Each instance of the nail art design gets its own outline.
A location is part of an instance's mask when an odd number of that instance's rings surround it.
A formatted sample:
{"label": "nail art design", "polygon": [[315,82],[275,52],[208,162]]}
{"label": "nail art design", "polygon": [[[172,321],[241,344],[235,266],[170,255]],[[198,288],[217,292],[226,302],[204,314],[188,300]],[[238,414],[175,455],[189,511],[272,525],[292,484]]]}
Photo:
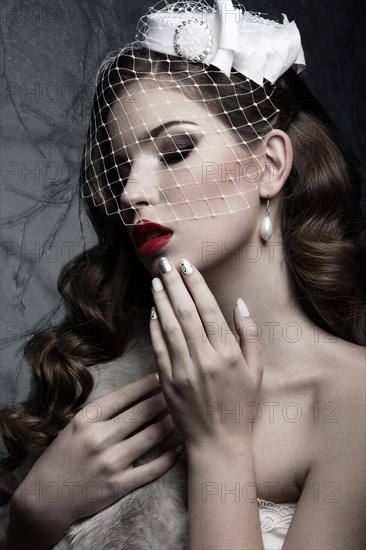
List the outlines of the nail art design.
{"label": "nail art design", "polygon": [[172,269],[172,267],[167,257],[161,257],[159,260],[159,267],[162,273],[164,274],[170,272]]}
{"label": "nail art design", "polygon": [[162,291],[164,288],[163,284],[160,278],[157,277],[152,280],[152,286],[155,293]]}
{"label": "nail art design", "polygon": [[193,273],[193,268],[189,261],[185,258],[184,258],[180,260],[180,265],[181,271],[185,274],[189,275]]}
{"label": "nail art design", "polygon": [[239,298],[237,301],[237,305],[240,315],[244,317],[249,317],[250,315],[247,306],[242,298]]}
{"label": "nail art design", "polygon": [[158,318],[157,311],[156,313],[156,308],[153,306],[152,305],[151,312],[151,319],[154,320]]}

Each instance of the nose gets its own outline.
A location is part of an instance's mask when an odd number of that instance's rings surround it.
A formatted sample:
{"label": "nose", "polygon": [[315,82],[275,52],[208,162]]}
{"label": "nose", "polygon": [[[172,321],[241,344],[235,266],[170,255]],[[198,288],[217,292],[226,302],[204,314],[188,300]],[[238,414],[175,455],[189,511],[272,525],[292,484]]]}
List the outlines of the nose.
{"label": "nose", "polygon": [[123,191],[120,197],[120,201],[122,208],[126,209],[139,207],[148,205],[153,206],[159,204],[160,200],[158,188],[157,175],[152,169],[151,163],[140,161],[138,163],[133,162],[130,173],[125,184]]}

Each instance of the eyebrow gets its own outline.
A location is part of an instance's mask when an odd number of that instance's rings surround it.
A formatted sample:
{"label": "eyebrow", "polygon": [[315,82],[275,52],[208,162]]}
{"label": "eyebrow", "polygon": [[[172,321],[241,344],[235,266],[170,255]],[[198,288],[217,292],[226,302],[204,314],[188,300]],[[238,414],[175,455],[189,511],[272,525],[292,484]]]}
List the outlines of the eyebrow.
{"label": "eyebrow", "polygon": [[173,120],[162,124],[155,128],[151,131],[150,132],[146,132],[142,137],[143,140],[149,139],[151,137],[156,137],[164,130],[172,126],[180,124],[180,125],[185,124],[192,124],[196,126],[198,126],[199,125],[191,121],[179,120]]}
{"label": "eyebrow", "polygon": [[[161,132],[167,129],[172,126],[176,125],[189,124],[199,126],[197,123],[191,121],[181,120],[173,120],[162,124],[150,131],[145,132],[139,141],[146,141],[153,137],[154,138],[158,136]],[[120,159],[125,159],[124,154],[119,150],[115,152],[115,158]]]}

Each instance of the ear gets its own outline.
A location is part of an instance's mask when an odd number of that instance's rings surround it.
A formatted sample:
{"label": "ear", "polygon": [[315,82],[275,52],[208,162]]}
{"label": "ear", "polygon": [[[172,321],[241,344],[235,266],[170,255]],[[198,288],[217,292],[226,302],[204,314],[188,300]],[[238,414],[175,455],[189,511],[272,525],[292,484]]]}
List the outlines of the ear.
{"label": "ear", "polygon": [[263,176],[259,185],[259,189],[260,197],[265,199],[274,197],[279,193],[287,179],[291,171],[293,160],[293,150],[291,141],[288,135],[280,129],[275,129],[263,138],[264,158]]}

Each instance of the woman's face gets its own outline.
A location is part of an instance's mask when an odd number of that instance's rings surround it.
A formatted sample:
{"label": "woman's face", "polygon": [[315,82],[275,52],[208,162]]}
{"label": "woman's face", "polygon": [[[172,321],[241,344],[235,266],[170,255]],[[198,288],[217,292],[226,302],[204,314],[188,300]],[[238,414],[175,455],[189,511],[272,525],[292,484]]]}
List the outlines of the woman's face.
{"label": "woman's face", "polygon": [[[116,160],[119,164],[120,175],[124,180],[124,190],[120,198],[121,214],[138,256],[149,271],[154,275],[158,274],[157,263],[159,257],[168,256],[177,265],[181,257],[187,257],[203,272],[214,259],[212,251],[229,250],[248,244],[258,233],[258,210],[260,206],[258,184],[262,175],[260,157],[255,156],[253,147],[245,146],[239,137],[227,128],[217,115],[212,115],[202,101],[194,101],[185,97],[179,89],[167,84],[163,88],[155,81],[140,81],[130,94],[124,94],[113,106],[108,118],[108,130]],[[168,243],[157,251],[141,254],[134,239],[133,225],[142,219],[154,222],[170,229],[174,233]]]}

